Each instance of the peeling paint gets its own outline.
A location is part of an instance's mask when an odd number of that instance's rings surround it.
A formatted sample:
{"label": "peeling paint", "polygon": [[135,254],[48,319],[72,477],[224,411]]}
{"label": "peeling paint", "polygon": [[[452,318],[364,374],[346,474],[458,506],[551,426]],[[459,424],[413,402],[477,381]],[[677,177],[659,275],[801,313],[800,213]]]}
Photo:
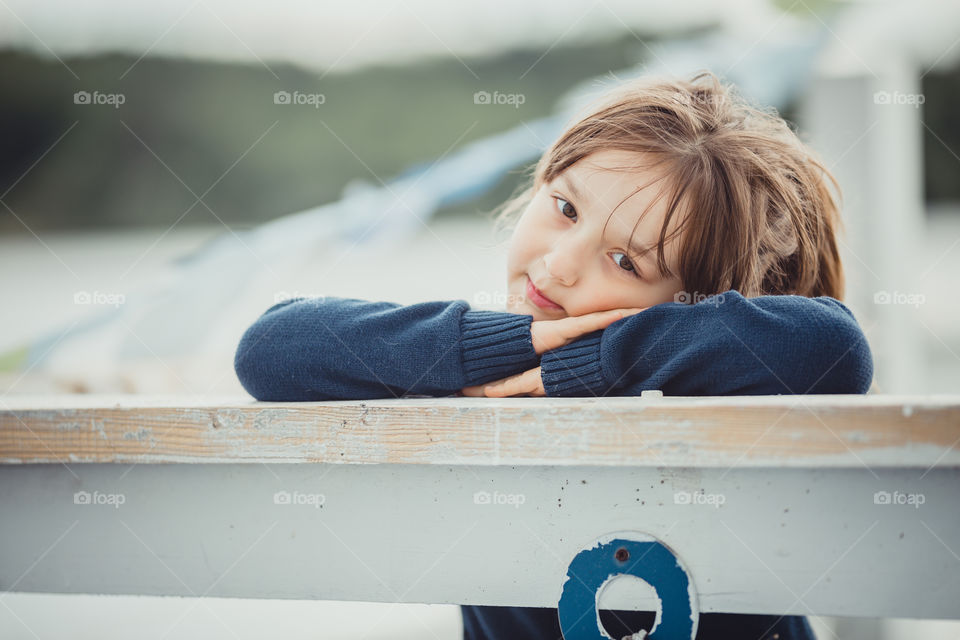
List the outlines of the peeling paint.
{"label": "peeling paint", "polygon": [[666,442],[659,442],[650,447],[652,449],[658,449],[671,454],[677,454],[681,455],[690,453],[690,445],[688,442],[680,441],[670,441]]}
{"label": "peeling paint", "polygon": [[222,429],[235,429],[242,428],[245,423],[245,416],[243,412],[235,409],[227,409],[214,412],[211,418],[213,428]]}
{"label": "peeling paint", "polygon": [[102,420],[98,420],[91,418],[91,423],[90,425],[91,431],[97,432],[103,440],[108,440],[108,436],[104,428],[104,424]]}
{"label": "peeling paint", "polygon": [[367,426],[376,426],[380,421],[380,417],[379,413],[371,415],[370,412],[370,407],[363,407],[363,409],[359,419],[360,423],[361,423]]}
{"label": "peeling paint", "polygon": [[128,440],[136,440],[143,443],[146,440],[151,438],[152,434],[152,429],[142,427],[135,432],[127,432],[123,433],[122,438]]}
{"label": "peeling paint", "polygon": [[271,429],[281,423],[288,413],[287,409],[270,408],[258,411],[253,420],[253,427],[257,430]]}

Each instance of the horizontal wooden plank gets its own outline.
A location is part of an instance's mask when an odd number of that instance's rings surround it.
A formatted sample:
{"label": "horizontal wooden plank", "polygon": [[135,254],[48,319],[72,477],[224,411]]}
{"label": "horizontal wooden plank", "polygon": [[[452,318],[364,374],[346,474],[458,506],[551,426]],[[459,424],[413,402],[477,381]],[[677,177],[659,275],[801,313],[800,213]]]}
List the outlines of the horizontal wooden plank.
{"label": "horizontal wooden plank", "polygon": [[213,398],[71,395],[0,398],[0,463],[168,463],[173,462],[246,463],[282,462],[352,464],[681,466],[686,467],[844,467],[848,468],[960,466],[960,396],[871,396],[849,395],[702,397],[561,398],[412,398],[385,400],[300,403],[257,403],[248,398]]}
{"label": "horizontal wooden plank", "polygon": [[[287,404],[225,398],[63,396],[0,398],[0,526],[0,591],[329,599],[556,607],[568,563],[583,546],[611,532],[634,531],[654,536],[669,546],[690,570],[702,611],[960,619],[960,572],[955,571],[960,539],[960,512],[955,507],[960,485],[960,397],[835,396],[447,399],[421,399]],[[603,607],[651,610],[657,604],[618,580],[604,593]]]}
{"label": "horizontal wooden plank", "polygon": [[[693,468],[529,466],[280,464],[66,465],[0,465],[0,591],[319,599],[556,607],[571,559],[598,537],[627,530],[647,533],[666,543],[689,570],[703,612],[723,612],[929,618],[960,618],[960,574],[956,552],[960,551],[959,469],[935,467],[928,472],[906,469]],[[654,610],[656,602],[621,578],[605,593],[600,603],[608,608]]]}

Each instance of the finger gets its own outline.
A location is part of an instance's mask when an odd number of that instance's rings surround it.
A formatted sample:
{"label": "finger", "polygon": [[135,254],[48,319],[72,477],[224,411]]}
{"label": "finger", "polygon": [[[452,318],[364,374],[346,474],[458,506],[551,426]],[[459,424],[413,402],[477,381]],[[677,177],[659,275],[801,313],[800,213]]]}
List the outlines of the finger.
{"label": "finger", "polygon": [[644,311],[650,307],[645,307],[643,308],[628,308],[620,309],[624,316],[624,317],[638,313]]}
{"label": "finger", "polygon": [[485,386],[484,390],[486,397],[507,397],[516,393],[512,390],[515,385],[511,384],[505,380],[498,383]]}
{"label": "finger", "polygon": [[488,397],[505,397],[527,393],[532,390],[530,383],[530,371],[528,371],[505,379],[494,385],[487,386],[485,390]]}
{"label": "finger", "polygon": [[610,324],[624,318],[623,311],[618,309],[596,312],[582,316],[577,316],[570,319],[575,322],[572,323],[567,336],[572,338],[601,329],[605,328]]}
{"label": "finger", "polygon": [[595,312],[581,316],[573,316],[557,320],[547,321],[531,325],[531,334],[534,350],[539,354],[565,345],[586,334],[606,328],[609,324],[622,318],[618,310],[610,310],[601,312]]}
{"label": "finger", "polygon": [[541,371],[541,367],[537,367],[523,373],[516,381],[513,391],[515,395],[521,395],[533,397],[546,396],[543,386]]}
{"label": "finger", "polygon": [[542,377],[542,367],[538,367],[530,371],[530,372],[534,389],[531,393],[532,396],[541,397],[547,396],[545,390]]}
{"label": "finger", "polygon": [[464,387],[461,391],[462,394],[467,397],[484,397],[484,389],[482,385],[466,387]]}

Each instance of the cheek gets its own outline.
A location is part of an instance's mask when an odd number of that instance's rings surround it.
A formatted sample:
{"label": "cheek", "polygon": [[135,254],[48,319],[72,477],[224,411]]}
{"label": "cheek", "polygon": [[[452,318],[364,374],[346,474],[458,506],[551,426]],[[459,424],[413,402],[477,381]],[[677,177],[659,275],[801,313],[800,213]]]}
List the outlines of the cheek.
{"label": "cheek", "polygon": [[535,262],[537,258],[545,252],[543,248],[544,230],[538,212],[528,209],[518,222],[512,235],[508,253],[508,269],[515,273],[524,272]]}

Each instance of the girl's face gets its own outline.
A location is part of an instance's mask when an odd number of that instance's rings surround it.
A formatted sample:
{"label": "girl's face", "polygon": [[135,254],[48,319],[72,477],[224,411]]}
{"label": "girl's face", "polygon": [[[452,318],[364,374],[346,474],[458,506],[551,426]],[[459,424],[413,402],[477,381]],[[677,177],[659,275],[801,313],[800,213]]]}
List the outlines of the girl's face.
{"label": "girl's face", "polygon": [[[549,320],[619,308],[642,308],[673,301],[675,294],[682,290],[682,282],[676,275],[661,277],[656,268],[656,250],[649,251],[641,260],[628,250],[628,238],[633,237],[633,246],[639,249],[656,245],[668,203],[666,195],[653,203],[661,194],[665,181],[652,182],[660,175],[647,170],[611,170],[616,167],[636,165],[637,154],[623,151],[602,151],[583,158],[539,190],[515,227],[509,248],[507,270],[508,312],[532,315],[534,320]],[[677,275],[679,262],[677,251],[679,237],[675,236],[664,245],[664,257],[671,272]],[[674,231],[678,212],[672,218],[668,235]]]}

